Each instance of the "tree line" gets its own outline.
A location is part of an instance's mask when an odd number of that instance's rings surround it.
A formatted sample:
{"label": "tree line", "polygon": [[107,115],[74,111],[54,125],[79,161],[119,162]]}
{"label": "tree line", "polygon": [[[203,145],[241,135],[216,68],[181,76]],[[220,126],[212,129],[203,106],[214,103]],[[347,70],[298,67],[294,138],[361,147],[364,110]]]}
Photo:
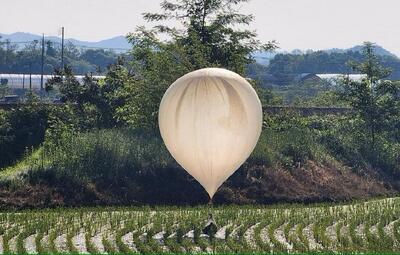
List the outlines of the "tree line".
{"label": "tree line", "polygon": [[[37,40],[21,45],[5,40],[1,40],[0,36],[0,73],[11,73],[15,74],[24,73],[40,74],[42,70],[42,42]],[[64,63],[72,68],[75,74],[83,74],[90,73],[103,74],[110,64],[114,63],[120,54],[117,53],[110,50],[100,49],[80,49],[68,41],[64,48]],[[55,69],[61,68],[61,47],[50,40],[46,40],[44,47],[44,74],[53,74]]]}
{"label": "tree line", "polygon": [[[333,52],[317,51],[315,52],[310,52],[303,54],[277,54],[270,62],[267,68],[263,71],[271,76],[265,78],[265,83],[274,83],[280,85],[287,85],[293,83],[295,79],[299,74],[308,73],[313,73],[317,74],[330,73],[348,74],[357,73],[357,71],[353,70],[347,63],[356,61],[359,62],[363,60],[364,56],[362,51]],[[386,78],[393,80],[400,80],[400,59],[391,55],[376,55],[381,64],[392,69],[391,74]]]}

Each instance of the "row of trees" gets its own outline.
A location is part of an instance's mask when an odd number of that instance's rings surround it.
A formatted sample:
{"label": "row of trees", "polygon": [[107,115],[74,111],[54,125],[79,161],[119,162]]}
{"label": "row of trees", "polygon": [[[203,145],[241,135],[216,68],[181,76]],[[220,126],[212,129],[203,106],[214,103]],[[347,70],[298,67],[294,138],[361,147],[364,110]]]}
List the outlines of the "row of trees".
{"label": "row of trees", "polygon": [[[292,83],[299,74],[306,73],[339,73],[343,74],[352,73],[357,73],[357,71],[352,69],[347,63],[351,61],[361,62],[364,58],[364,53],[359,51],[337,52],[332,52],[332,53],[322,51],[310,52],[303,54],[278,54],[271,60],[269,65],[266,70],[266,74],[272,75],[268,80],[279,85],[287,85]],[[381,55],[377,57],[382,64],[393,69],[395,71],[390,74],[389,78],[395,80],[400,79],[400,59],[394,56],[388,55]]]}
{"label": "row of trees", "polygon": [[[35,40],[22,46],[16,44],[8,41],[2,41],[0,36],[0,73],[33,73],[37,74],[41,73],[41,67],[42,47],[41,42]],[[83,74],[91,72],[96,73],[102,73],[106,71],[107,66],[115,62],[118,56],[118,54],[109,50],[99,49],[93,49],[81,50],[79,49],[71,43],[67,43],[64,49],[65,64],[69,65],[76,74]],[[47,40],[45,43],[44,52],[45,56],[44,67],[44,74],[52,74],[56,68],[60,68],[61,64],[61,50],[60,46],[55,44],[51,41]]]}

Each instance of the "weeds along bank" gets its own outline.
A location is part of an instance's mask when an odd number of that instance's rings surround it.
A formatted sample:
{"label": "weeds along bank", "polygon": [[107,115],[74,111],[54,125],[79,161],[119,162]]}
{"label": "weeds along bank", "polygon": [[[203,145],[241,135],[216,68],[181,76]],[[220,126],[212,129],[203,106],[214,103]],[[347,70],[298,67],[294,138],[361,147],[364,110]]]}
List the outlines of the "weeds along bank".
{"label": "weeds along bank", "polygon": [[[40,254],[51,253],[137,253],[199,253],[216,251],[216,253],[315,252],[400,252],[400,200],[396,198],[345,205],[318,205],[311,207],[298,205],[273,207],[251,206],[223,206],[212,209],[206,207],[188,208],[171,207],[99,208],[62,209],[31,211],[22,211],[18,213],[0,213],[0,252],[25,254],[36,252]],[[211,210],[218,225],[218,230],[214,236],[208,236],[200,233]]]}
{"label": "weeds along bank", "polygon": [[[207,202],[208,197],[199,184],[187,174],[170,156],[157,133],[134,129],[121,128],[79,131],[59,122],[48,127],[45,140],[42,145],[27,153],[26,158],[18,163],[0,171],[1,188],[0,199],[2,207],[31,208],[65,205],[104,205],[161,204],[165,205],[202,204]],[[224,185],[215,197],[215,203],[254,203],[343,201],[352,199],[391,195],[397,192],[395,151],[388,151],[385,139],[376,149],[373,155],[365,153],[366,145],[363,141],[365,134],[357,130],[356,123],[347,116],[320,116],[302,117],[292,113],[285,113],[266,117],[262,134],[256,149],[246,163]]]}

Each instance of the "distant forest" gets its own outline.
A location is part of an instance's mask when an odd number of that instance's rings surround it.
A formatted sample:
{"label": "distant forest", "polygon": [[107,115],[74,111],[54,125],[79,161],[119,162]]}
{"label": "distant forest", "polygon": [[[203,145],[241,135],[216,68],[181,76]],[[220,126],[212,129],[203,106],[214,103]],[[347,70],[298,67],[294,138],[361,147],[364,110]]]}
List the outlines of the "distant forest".
{"label": "distant forest", "polygon": [[[8,41],[2,40],[0,39],[0,73],[24,73],[41,74],[41,68],[42,46],[41,42],[35,40],[22,46]],[[70,66],[75,74],[84,74],[89,73],[100,74],[104,74],[110,64],[115,63],[119,55],[114,51],[102,49],[86,49],[82,50],[71,43],[66,43],[64,50],[64,64]],[[51,41],[46,41],[44,49],[44,74],[53,74],[55,69],[61,68],[61,47]]]}
{"label": "distant forest", "polygon": [[[336,52],[331,53],[324,51],[318,51],[301,54],[277,54],[270,62],[268,66],[262,66],[258,64],[252,64],[248,69],[248,75],[253,78],[260,80],[265,84],[286,85],[290,85],[296,78],[299,74],[308,73],[314,73],[318,74],[325,73],[340,73],[345,74],[350,73],[357,73],[347,64],[351,61],[359,62],[363,60],[363,53],[358,51]],[[379,55],[378,57],[383,66],[392,69],[392,73],[388,78],[392,80],[400,80],[400,59],[393,55]]]}
{"label": "distant forest", "polygon": [[[356,73],[347,65],[351,61],[359,62],[363,60],[363,55],[361,51],[355,48],[354,50],[333,52],[323,51],[308,52],[303,54],[285,53],[277,54],[271,60],[267,66],[256,63],[248,64],[246,72],[248,76],[258,81],[265,86],[270,85],[276,85],[280,86],[295,85],[295,80],[300,74],[307,73]],[[33,41],[22,46],[0,39],[0,73],[30,73],[37,74],[41,73],[41,57],[42,51],[41,42],[37,41]],[[81,49],[71,43],[66,43],[64,50],[64,57],[65,65],[70,66],[74,74],[85,74],[89,73],[98,74],[105,74],[109,65],[116,63],[117,59],[121,54],[111,50],[101,49]],[[55,69],[61,68],[61,47],[51,41],[46,41],[44,49],[45,60],[44,63],[44,74],[53,74]],[[383,66],[388,67],[392,69],[392,73],[389,79],[396,80],[400,80],[400,59],[394,55],[388,54],[382,47],[377,47],[378,57]]]}

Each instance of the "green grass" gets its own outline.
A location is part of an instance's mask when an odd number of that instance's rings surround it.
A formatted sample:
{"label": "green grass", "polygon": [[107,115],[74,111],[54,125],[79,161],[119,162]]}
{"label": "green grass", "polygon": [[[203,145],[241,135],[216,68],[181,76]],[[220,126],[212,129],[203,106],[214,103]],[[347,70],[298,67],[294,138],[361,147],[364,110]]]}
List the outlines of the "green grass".
{"label": "green grass", "polygon": [[19,175],[26,172],[30,171],[34,166],[44,164],[48,164],[48,160],[46,163],[44,159],[43,160],[42,153],[43,149],[41,146],[40,148],[35,150],[30,153],[27,154],[22,160],[15,164],[11,166],[0,169],[0,181],[3,180],[10,179],[14,179]]}

